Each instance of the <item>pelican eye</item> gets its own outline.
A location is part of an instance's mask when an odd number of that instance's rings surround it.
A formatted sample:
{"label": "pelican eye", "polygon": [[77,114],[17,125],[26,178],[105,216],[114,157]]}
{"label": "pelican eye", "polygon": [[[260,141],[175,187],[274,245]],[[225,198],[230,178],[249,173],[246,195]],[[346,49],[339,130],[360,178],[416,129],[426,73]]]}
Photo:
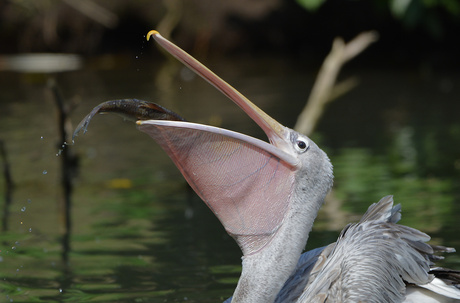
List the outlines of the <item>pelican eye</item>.
{"label": "pelican eye", "polygon": [[306,141],[302,140],[297,140],[296,143],[296,148],[299,152],[303,152],[307,150],[309,148],[309,144]]}

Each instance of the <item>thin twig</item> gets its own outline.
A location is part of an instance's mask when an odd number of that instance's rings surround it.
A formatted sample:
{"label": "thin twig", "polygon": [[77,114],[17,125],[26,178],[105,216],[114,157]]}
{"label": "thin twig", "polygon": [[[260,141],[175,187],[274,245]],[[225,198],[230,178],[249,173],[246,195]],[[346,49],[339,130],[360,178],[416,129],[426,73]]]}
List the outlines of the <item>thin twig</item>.
{"label": "thin twig", "polygon": [[118,23],[118,16],[114,13],[106,8],[93,1],[87,0],[81,0],[77,1],[69,0],[64,0],[65,3],[79,12],[84,15],[96,22],[108,28],[115,28]]}

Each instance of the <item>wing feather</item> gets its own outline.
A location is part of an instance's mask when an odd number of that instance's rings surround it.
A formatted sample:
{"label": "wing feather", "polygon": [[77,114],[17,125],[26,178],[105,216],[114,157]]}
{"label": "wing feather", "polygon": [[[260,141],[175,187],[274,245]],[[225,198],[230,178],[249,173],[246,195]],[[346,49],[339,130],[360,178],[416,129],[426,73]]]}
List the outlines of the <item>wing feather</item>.
{"label": "wing feather", "polygon": [[[297,302],[312,302],[319,299],[323,299],[327,302],[402,302],[406,295],[406,284],[415,285],[428,289],[452,298],[460,297],[455,281],[450,285],[439,287],[440,283],[434,283],[441,279],[434,279],[437,275],[441,278],[442,274],[430,269],[433,260],[440,259],[432,254],[438,251],[451,251],[442,247],[433,247],[425,243],[431,238],[424,233],[406,226],[395,224],[400,218],[400,205],[393,206],[393,200],[391,196],[383,197],[380,202],[371,205],[359,223],[348,225],[342,232],[337,241],[330,253],[325,249],[322,253],[327,260],[317,257],[316,270],[312,270],[311,275],[303,293]],[[443,282],[450,280],[444,276]],[[451,279],[456,275],[448,275]],[[440,272],[446,273],[444,269]]]}

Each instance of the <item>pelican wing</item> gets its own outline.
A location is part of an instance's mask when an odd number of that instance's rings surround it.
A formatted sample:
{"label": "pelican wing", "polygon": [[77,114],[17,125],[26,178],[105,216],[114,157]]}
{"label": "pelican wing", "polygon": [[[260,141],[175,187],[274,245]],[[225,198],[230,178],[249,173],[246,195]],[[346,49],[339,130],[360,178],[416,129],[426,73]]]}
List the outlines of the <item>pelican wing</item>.
{"label": "pelican wing", "polygon": [[296,302],[302,294],[316,278],[318,273],[321,271],[331,252],[335,246],[335,242],[327,246],[314,249],[303,253],[300,258],[293,273],[285,283],[282,289],[278,294],[275,303],[292,302]]}
{"label": "pelican wing", "polygon": [[[406,295],[406,284],[416,285],[427,288],[432,285],[434,277],[430,269],[433,260],[439,259],[433,253],[437,251],[449,253],[449,249],[433,247],[424,242],[429,241],[429,236],[415,229],[401,225],[395,223],[400,219],[400,205],[393,206],[392,196],[388,196],[381,199],[378,203],[371,205],[359,223],[348,225],[343,231],[330,253],[324,253],[327,249],[322,252],[328,260],[318,259],[317,263],[311,272],[310,278],[298,302],[338,302],[342,301],[359,302],[403,302]],[[449,287],[449,291],[454,293],[454,287]],[[448,296],[455,298],[454,294]]]}
{"label": "pelican wing", "polygon": [[220,220],[228,233],[234,237],[242,249],[245,255],[256,252],[267,244],[281,225],[289,205],[290,198],[293,188],[296,159],[272,145],[260,140],[238,133],[223,129],[194,123],[173,121],[146,120],[138,122],[140,130],[151,136],[166,152],[174,162],[190,185]]}

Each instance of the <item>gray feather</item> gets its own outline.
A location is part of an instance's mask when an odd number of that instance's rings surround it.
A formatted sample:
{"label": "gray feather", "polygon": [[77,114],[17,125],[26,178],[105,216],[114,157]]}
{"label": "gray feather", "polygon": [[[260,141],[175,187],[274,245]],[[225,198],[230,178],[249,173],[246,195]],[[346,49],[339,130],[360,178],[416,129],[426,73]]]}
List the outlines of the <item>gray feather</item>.
{"label": "gray feather", "polygon": [[401,217],[401,209],[400,205],[393,206],[393,196],[388,196],[383,198],[377,203],[372,204],[362,218],[357,224],[350,224],[346,226],[335,243],[303,254],[300,259],[294,273],[288,280],[278,296],[276,302],[404,302],[407,284],[418,285],[428,285],[434,279],[435,275],[454,285],[459,285],[460,277],[460,272],[454,271],[449,272],[443,269],[435,270],[429,267],[441,257],[432,255],[436,252],[452,252],[453,249],[429,245],[425,242],[431,238],[424,233],[412,228],[397,224]]}

